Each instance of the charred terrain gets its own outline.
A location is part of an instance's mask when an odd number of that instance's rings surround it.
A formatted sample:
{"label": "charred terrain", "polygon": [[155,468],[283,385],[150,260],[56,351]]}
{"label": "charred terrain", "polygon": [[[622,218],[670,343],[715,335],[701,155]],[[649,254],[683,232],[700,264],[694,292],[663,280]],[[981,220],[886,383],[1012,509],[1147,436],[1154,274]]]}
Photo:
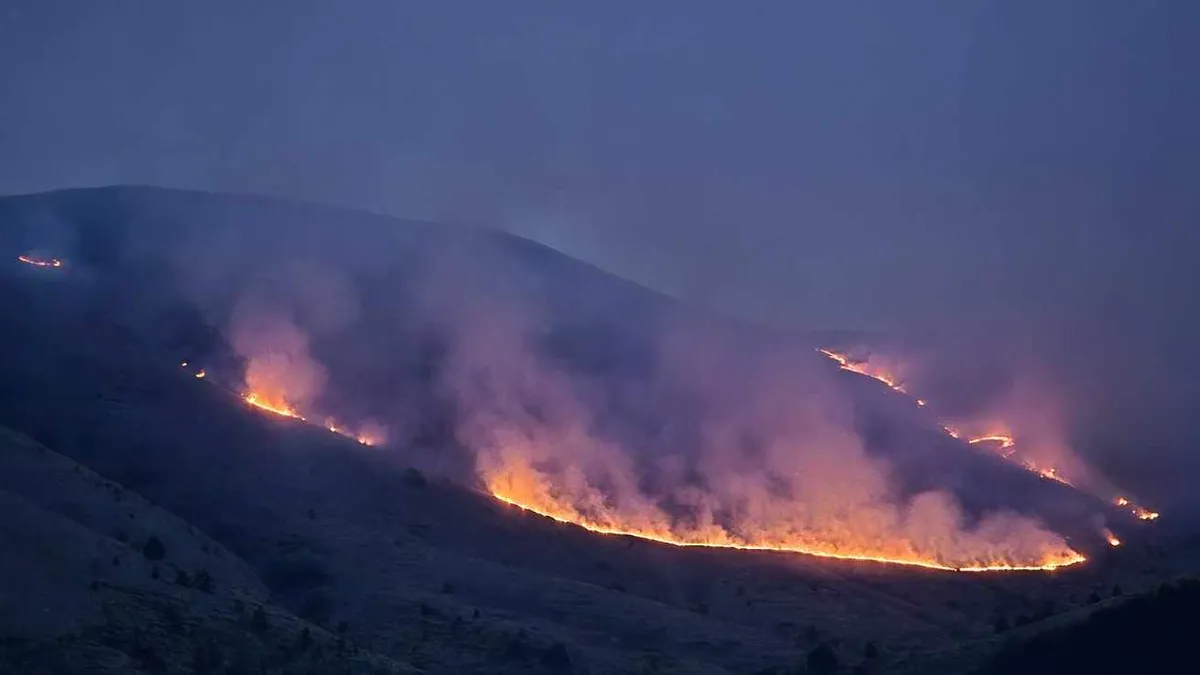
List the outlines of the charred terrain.
{"label": "charred terrain", "polygon": [[1012,452],[1004,436],[988,428],[961,433],[926,401],[861,360],[838,362],[853,335],[791,337],[721,320],[527,241],[502,234],[258,198],[139,188],[108,188],[0,199],[0,336],[0,532],[0,669],[21,672],[221,672],[640,673],[879,672],[961,673],[980,668],[1006,643],[1009,662],[1029,637],[1075,625],[1144,592],[1193,603],[1194,588],[1159,592],[1160,584],[1194,572],[1198,544],[1093,477]]}

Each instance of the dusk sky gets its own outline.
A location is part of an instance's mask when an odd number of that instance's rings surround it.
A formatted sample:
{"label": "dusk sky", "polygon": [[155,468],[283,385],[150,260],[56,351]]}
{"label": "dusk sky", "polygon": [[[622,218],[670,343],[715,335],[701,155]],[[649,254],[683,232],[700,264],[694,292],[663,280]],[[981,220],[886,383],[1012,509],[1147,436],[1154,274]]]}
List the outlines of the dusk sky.
{"label": "dusk sky", "polygon": [[18,0],[0,6],[0,194],[121,183],[268,193],[359,207],[404,217],[470,222],[510,230],[669,293],[754,320],[805,328],[954,329],[1037,352],[1080,392],[1127,386],[1108,406],[1160,394],[1159,409],[1176,416],[1196,409],[1196,384],[1163,386],[1170,373],[1198,372],[1200,331],[1194,308],[1200,198],[1200,3],[1102,0],[947,0],[939,2],[397,2],[158,2]]}

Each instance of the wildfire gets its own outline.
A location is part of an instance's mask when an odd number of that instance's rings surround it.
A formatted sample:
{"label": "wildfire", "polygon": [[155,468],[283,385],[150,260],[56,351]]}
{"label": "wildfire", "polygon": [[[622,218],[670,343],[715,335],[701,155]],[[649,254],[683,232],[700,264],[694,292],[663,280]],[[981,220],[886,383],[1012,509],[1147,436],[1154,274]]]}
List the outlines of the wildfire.
{"label": "wildfire", "polygon": [[201,369],[194,374],[195,378],[200,379],[204,379],[206,376],[206,371],[202,369]]}
{"label": "wildfire", "polygon": [[24,255],[19,255],[17,259],[21,262],[27,264],[37,267],[50,268],[59,268],[63,266],[63,261],[57,258],[43,259],[36,258]]}
{"label": "wildfire", "polygon": [[1113,547],[1119,547],[1122,543],[1115,535],[1111,530],[1105,528],[1103,531],[1104,536],[1108,544]]}
{"label": "wildfire", "polygon": [[688,526],[677,526],[662,512],[618,513],[617,507],[607,507],[592,500],[578,506],[568,498],[560,497],[538,472],[519,465],[508,465],[485,481],[487,491],[497,500],[559,522],[581,527],[590,532],[638,538],[675,546],[791,552],[811,556],[919,567],[955,572],[1051,571],[1086,561],[1085,557],[1068,547],[1061,538],[1052,535],[1021,551],[1008,550],[1006,546],[984,545],[973,555],[960,550],[956,553],[962,560],[951,560],[922,550],[922,545],[903,539],[865,534],[857,544],[824,539],[820,533],[806,532],[796,525],[789,526],[785,516],[773,527],[756,534],[743,534],[715,524]]}
{"label": "wildfire", "polygon": [[1114,506],[1125,508],[1131,512],[1138,520],[1151,521],[1158,519],[1160,514],[1133,503],[1127,498],[1123,496],[1118,496],[1113,501]]}
{"label": "wildfire", "polygon": [[[1045,479],[1054,481],[1064,485],[1075,487],[1054,467],[1044,467],[1026,458],[1014,459],[1016,440],[1012,435],[1002,432],[995,432],[983,435],[966,438],[969,445],[996,444],[997,455],[1013,461],[1023,468]],[[856,362],[851,360],[849,356],[823,348],[817,350],[823,355],[837,363],[840,369],[875,379],[896,392],[908,395],[907,391],[896,377],[866,362]],[[962,440],[963,436],[960,430],[947,424],[942,424],[941,428],[949,437]],[[1146,510],[1142,516],[1135,512],[1139,518],[1152,520],[1158,515]],[[927,407],[927,401],[921,398],[914,398],[918,407]]]}
{"label": "wildfire", "polygon": [[590,519],[569,506],[555,506],[544,503],[525,502],[495,485],[489,485],[489,491],[492,496],[502,502],[562,523],[574,525],[594,533],[619,536],[629,536],[674,546],[769,551],[801,554],[824,558],[912,566],[938,570],[963,572],[1040,571],[1051,571],[1086,561],[1085,557],[1070,549],[1046,552],[1042,558],[1033,564],[1022,564],[997,560],[961,566],[956,566],[921,556],[915,552],[873,553],[867,550],[837,550],[838,546],[813,543],[756,541],[743,541],[724,531],[710,532],[705,536],[683,538],[666,528],[639,529],[609,526]]}
{"label": "wildfire", "polygon": [[[880,368],[872,366],[869,362],[853,362],[848,356],[822,348],[817,351],[838,364],[840,369],[850,372],[869,377],[883,384],[896,392],[907,394],[908,392],[895,376]],[[917,405],[924,406],[926,402],[917,398]]]}
{"label": "wildfire", "polygon": [[999,448],[1004,449],[1010,448],[1015,445],[1015,441],[1013,437],[1003,434],[991,434],[967,439],[968,444],[976,444],[988,442],[992,442],[999,443]]}
{"label": "wildfire", "polygon": [[305,421],[305,418],[301,415],[283,399],[279,398],[268,397],[260,393],[255,392],[251,392],[244,395],[243,399],[247,403],[261,409],[281,416],[288,417]]}
{"label": "wildfire", "polygon": [[1150,521],[1155,520],[1159,517],[1159,513],[1151,511],[1142,507],[1134,507],[1133,512],[1136,517],[1141,520],[1146,520]]}

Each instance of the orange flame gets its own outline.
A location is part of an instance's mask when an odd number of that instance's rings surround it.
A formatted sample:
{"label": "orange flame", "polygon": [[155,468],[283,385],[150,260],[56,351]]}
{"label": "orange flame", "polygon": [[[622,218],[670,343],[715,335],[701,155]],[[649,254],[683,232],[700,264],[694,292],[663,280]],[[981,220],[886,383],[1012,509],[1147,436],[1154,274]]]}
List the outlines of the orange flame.
{"label": "orange flame", "polygon": [[23,263],[38,267],[51,268],[59,268],[63,266],[63,261],[57,258],[45,259],[34,258],[26,255],[19,255],[17,259]]}
{"label": "orange flame", "polygon": [[256,407],[281,416],[302,420],[306,419],[284,400],[278,397],[270,397],[261,393],[255,392],[251,392],[244,395],[243,399],[249,404]]}
{"label": "orange flame", "polygon": [[[880,382],[894,391],[901,393],[908,393],[897,377],[878,367],[872,365],[868,362],[854,362],[847,356],[827,349],[821,348],[819,352],[837,363],[840,369],[868,377]],[[925,405],[923,400],[917,398],[917,403],[920,407]]]}
{"label": "orange flame", "polygon": [[1113,547],[1119,547],[1122,543],[1115,535],[1110,529],[1104,528],[1103,531],[1104,536],[1108,544]]}
{"label": "orange flame", "polygon": [[1127,497],[1119,496],[1113,500],[1113,504],[1118,507],[1127,508],[1138,520],[1152,521],[1158,519],[1160,514],[1139,505],[1132,503]]}
{"label": "orange flame", "polygon": [[482,474],[487,491],[499,501],[548,518],[604,535],[629,536],[674,546],[789,552],[828,558],[912,566],[941,570],[967,572],[1009,571],[1048,571],[1083,562],[1085,557],[1066,546],[1062,539],[1049,533],[1018,552],[1003,547],[983,545],[975,553],[967,553],[965,547],[952,554],[957,560],[922,550],[923,544],[879,532],[860,536],[842,530],[828,539],[821,533],[808,531],[797,523],[789,523],[786,513],[769,516],[774,525],[752,533],[738,531],[715,524],[679,525],[664,513],[653,508],[630,511],[606,504],[604,498],[594,493],[579,497],[581,501],[559,494],[547,477],[522,460],[508,461]]}
{"label": "orange flame", "polygon": [[202,369],[201,369],[194,374],[195,378],[200,379],[204,379],[206,376],[206,371]]}
{"label": "orange flame", "polygon": [[1156,520],[1160,514],[1141,507],[1134,507],[1133,512],[1136,517],[1141,520],[1150,520],[1148,521]]}
{"label": "orange flame", "polygon": [[968,444],[975,444],[987,442],[994,442],[999,443],[999,448],[1004,449],[1010,448],[1015,445],[1015,441],[1013,437],[1005,434],[991,434],[967,439]]}

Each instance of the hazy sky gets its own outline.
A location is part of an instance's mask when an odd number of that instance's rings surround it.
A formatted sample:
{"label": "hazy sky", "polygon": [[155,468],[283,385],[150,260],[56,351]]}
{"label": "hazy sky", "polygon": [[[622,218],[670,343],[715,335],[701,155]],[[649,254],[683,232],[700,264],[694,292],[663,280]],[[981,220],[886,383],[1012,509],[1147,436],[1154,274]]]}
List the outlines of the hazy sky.
{"label": "hazy sky", "polygon": [[[1001,334],[1043,352],[1076,380],[1091,366],[1120,373],[1131,392],[1160,386],[1166,372],[1200,367],[1194,311],[1200,166],[1200,3],[1144,0],[947,0],[939,2],[732,2],[314,1],[192,2],[10,0],[0,5],[0,194],[118,182],[284,194],[425,219],[453,219],[507,228],[666,291],[758,319],[794,326],[906,328],[955,325],[978,335]],[[1196,386],[1171,399],[1171,406],[1195,405]],[[1113,380],[1096,374],[1078,387],[1104,389]]]}

